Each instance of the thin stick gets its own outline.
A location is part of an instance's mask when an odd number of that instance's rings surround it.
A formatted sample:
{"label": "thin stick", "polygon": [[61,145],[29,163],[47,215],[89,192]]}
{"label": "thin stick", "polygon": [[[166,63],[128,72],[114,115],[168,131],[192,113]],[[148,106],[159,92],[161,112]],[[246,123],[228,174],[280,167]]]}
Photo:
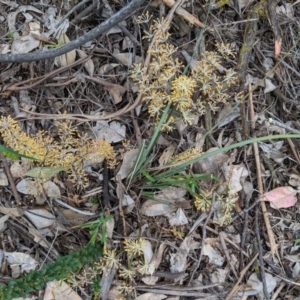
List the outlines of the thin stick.
{"label": "thin stick", "polygon": [[[271,227],[265,202],[261,200],[261,206],[266,227],[269,239],[270,246],[272,255],[273,257],[276,253],[279,259],[278,249],[277,251],[277,245],[275,241],[274,234]],[[253,145],[256,167],[257,178],[258,188],[260,195],[260,196],[263,195],[264,191],[262,182],[261,177],[262,179],[260,164],[260,159],[259,154],[258,143],[254,141]],[[255,126],[254,111],[252,93],[251,85],[249,85],[249,103],[251,122],[251,126],[253,137],[253,138],[257,137],[254,135],[256,135],[254,130]]]}
{"label": "thin stick", "polygon": [[225,300],[229,300],[232,299],[233,295],[240,289],[240,287],[239,285],[243,278],[246,273],[258,256],[258,253],[257,253],[248,264],[240,273],[240,276],[237,282],[225,299]]}
{"label": "thin stick", "polygon": [[2,161],[7,177],[10,184],[11,189],[16,201],[19,206],[22,204],[21,201],[20,197],[18,193],[13,179],[8,165],[6,159],[2,153],[0,151],[0,158]]}

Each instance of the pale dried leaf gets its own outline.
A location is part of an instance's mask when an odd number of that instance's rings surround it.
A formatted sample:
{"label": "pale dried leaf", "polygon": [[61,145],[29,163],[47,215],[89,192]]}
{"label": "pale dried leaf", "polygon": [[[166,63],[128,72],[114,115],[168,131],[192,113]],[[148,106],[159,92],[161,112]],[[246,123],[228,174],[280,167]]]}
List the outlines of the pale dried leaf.
{"label": "pale dried leaf", "polygon": [[[176,209],[171,203],[167,204],[168,203],[160,203],[159,200],[155,201],[156,200],[147,200],[143,205],[140,211],[140,213],[146,216],[150,216],[151,217],[164,215],[171,212],[175,211]],[[166,200],[163,202],[167,202]]]}
{"label": "pale dried leaf", "polygon": [[116,67],[121,65],[116,63],[115,63],[111,63],[109,64],[105,64],[100,67],[98,71],[98,72],[99,75],[103,75],[107,74],[107,73],[115,68]]}
{"label": "pale dried leaf", "polygon": [[19,192],[28,195],[26,194],[32,195],[36,195],[38,191],[35,185],[34,181],[28,178],[24,179],[22,179],[16,186],[17,191]]}
{"label": "pale dried leaf", "polygon": [[117,175],[121,176],[121,179],[125,179],[130,173],[134,165],[136,159],[139,152],[139,149],[133,149],[135,150],[131,150],[125,153],[121,167],[117,174]]}
{"label": "pale dried leaf", "polygon": [[159,279],[159,277],[155,276],[144,276],[146,277],[142,277],[141,279],[145,284],[150,285],[155,285]]}
{"label": "pale dried leaf", "polygon": [[[89,59],[85,62],[84,67],[85,69],[89,75],[89,76],[93,76],[94,74],[94,64],[92,60],[93,59]],[[83,51],[79,49],[76,50],[80,57],[81,58],[87,57],[87,54]]]}
{"label": "pale dried leaf", "polygon": [[187,257],[191,249],[194,249],[199,247],[199,243],[194,244],[194,240],[192,235],[188,235],[182,242],[180,246],[180,250],[173,254],[171,254],[170,261],[170,269],[171,273],[179,273],[185,271],[187,267]]}
{"label": "pale dried leaf", "polygon": [[60,198],[61,196],[60,190],[58,186],[54,183],[52,181],[48,181],[44,183],[43,184],[43,189],[46,195],[51,199],[56,198]]}
{"label": "pale dried leaf", "polygon": [[14,54],[27,53],[38,47],[40,45],[40,41],[35,39],[32,35],[26,35],[28,36],[24,36],[17,40],[14,40],[11,46],[11,53]]}
{"label": "pale dried leaf", "polygon": [[253,0],[238,0],[238,3],[239,9],[243,9],[245,7],[250,5]]}
{"label": "pale dried leaf", "polygon": [[153,257],[151,261],[151,263],[153,264],[155,271],[158,268],[162,260],[163,255],[164,251],[167,246],[165,243],[161,243],[158,250]]}
{"label": "pale dried leaf", "polygon": [[0,186],[8,186],[8,183],[9,185],[8,179],[4,171],[4,169],[0,169]]}
{"label": "pale dried leaf", "polygon": [[0,219],[0,233],[2,233],[7,227],[6,221],[9,219],[9,215],[4,215],[6,216],[2,216]]}
{"label": "pale dried leaf", "polygon": [[23,6],[19,6],[16,11],[9,13],[7,16],[8,31],[12,33],[13,33],[14,39],[16,39],[20,36],[19,35],[18,31],[15,26],[16,22],[16,19],[19,13],[24,13],[29,10],[30,11],[34,11],[34,12],[39,14],[43,14],[43,12],[31,5],[21,5]]}
{"label": "pale dried leaf", "polygon": [[282,139],[281,141],[277,141],[272,143],[262,143],[264,142],[259,143],[259,148],[261,148],[264,152],[266,156],[266,157],[270,158],[279,163],[282,163],[285,158],[285,156],[282,152],[278,151],[283,147],[284,143],[284,142]]}
{"label": "pale dried leaf", "polygon": [[173,155],[176,149],[176,146],[173,144],[170,145],[170,146],[165,149],[159,159],[159,166],[162,166],[166,164],[170,159]]}
{"label": "pale dried leaf", "polygon": [[[55,58],[55,64],[59,67],[67,66],[67,65],[71,64],[75,61],[76,57],[76,50],[72,50],[72,51]],[[65,35],[67,34],[62,32],[58,40],[58,43],[66,44],[70,41],[67,35]]]}
{"label": "pale dried leaf", "polygon": [[229,269],[226,268],[224,269],[217,268],[211,275],[211,282],[214,283],[222,283],[226,281],[228,277],[229,273]]}
{"label": "pale dried leaf", "polygon": [[270,79],[266,78],[265,81],[265,86],[264,93],[266,94],[273,91],[277,88],[272,82]]}
{"label": "pale dried leaf", "polygon": [[249,174],[248,170],[245,168],[243,164],[237,165],[230,165],[224,164],[223,169],[222,167],[223,171],[225,177],[229,184],[231,194],[233,194],[238,192],[243,189],[241,183]]}
{"label": "pale dried leaf", "polygon": [[2,0],[0,0],[0,2],[8,6],[12,9],[13,8],[17,8],[19,5],[16,1]]}
{"label": "pale dried leaf", "polygon": [[[215,155],[195,163],[194,166],[195,172],[201,174],[212,174],[217,177],[219,177],[222,165],[228,160],[228,156],[224,153],[219,153]],[[211,148],[206,152],[204,153],[208,153],[216,150],[219,148]]]}
{"label": "pale dried leaf", "polygon": [[132,49],[134,46],[133,42],[131,40],[127,35],[123,40],[122,45],[122,49],[123,51],[127,49]]}
{"label": "pale dried leaf", "polygon": [[296,174],[291,174],[289,177],[289,182],[288,180],[289,185],[296,187],[300,187],[300,175]]}
{"label": "pale dried leaf", "polygon": [[219,251],[219,250],[214,248],[210,245],[206,243],[205,243],[203,251],[203,255],[205,255],[209,257],[209,263],[220,267],[224,264],[225,259],[224,258]]}
{"label": "pale dried leaf", "polygon": [[16,217],[21,217],[23,214],[21,210],[22,209],[16,208],[9,208],[0,206],[0,212],[6,215]]}
{"label": "pale dried leaf", "polygon": [[[265,57],[262,64],[265,69],[265,71],[270,71],[272,68],[273,70],[274,65],[274,61],[273,59],[269,57]],[[271,75],[270,72],[268,72],[268,78],[272,78],[274,75],[274,71],[272,71]]]}
{"label": "pale dried leaf", "polygon": [[[50,229],[46,228],[46,230],[42,229],[43,230],[30,227],[29,226],[28,231],[34,238],[34,242],[35,242],[40,245],[46,249],[51,249],[52,252],[53,250],[55,254],[58,255],[57,251],[53,248],[51,243],[48,242],[45,238],[45,236],[48,236],[52,238],[54,236]],[[68,231],[66,228],[64,231]]]}
{"label": "pale dried leaf", "polygon": [[18,278],[21,272],[33,270],[37,267],[38,263],[38,262],[29,255],[25,253],[17,252],[4,252],[4,254],[13,272],[13,278]]}
{"label": "pale dried leaf", "polygon": [[122,206],[124,207],[123,211],[124,209],[124,214],[128,214],[132,211],[135,206],[135,202],[130,195],[126,194],[125,194],[122,200]]}
{"label": "pale dried leaf", "polygon": [[114,218],[110,218],[109,220],[105,222],[106,232],[106,237],[108,238],[112,238],[115,224],[115,222]]}
{"label": "pale dried leaf", "polygon": [[167,298],[167,296],[162,294],[154,293],[145,293],[141,295],[136,298],[136,300],[162,300]]}
{"label": "pale dried leaf", "polygon": [[46,287],[44,296],[43,300],[54,300],[52,299],[59,300],[80,300],[82,299],[68,284],[63,281],[51,281],[53,282],[48,282]]}
{"label": "pale dried leaf", "polygon": [[8,44],[0,44],[0,54],[5,54],[10,52],[10,48]]}
{"label": "pale dried leaf", "polygon": [[[262,282],[258,277],[256,273],[252,273],[247,281],[247,285],[252,288],[252,289],[256,292],[251,295],[255,295],[261,293],[261,296],[263,296],[263,286]],[[265,276],[266,277],[265,279],[267,283],[266,288],[267,286],[267,291],[269,295],[272,293],[275,288],[277,284],[275,277],[268,273],[266,273]]]}
{"label": "pale dried leaf", "polygon": [[177,252],[178,253],[174,253],[170,254],[170,269],[171,273],[179,273],[185,271],[187,267],[187,253],[183,251]]}
{"label": "pale dried leaf", "polygon": [[[294,15],[293,4],[291,3],[284,3],[284,5],[278,6],[276,6],[276,11],[279,15],[280,14],[287,16],[290,20],[294,19]],[[295,2],[294,5],[296,4]]]}
{"label": "pale dried leaf", "polygon": [[[179,199],[185,196],[187,192],[186,191],[184,188],[177,187],[171,186],[167,188],[161,190],[162,195],[166,198],[170,200],[174,200]],[[160,199],[164,199],[162,198],[160,197]]]}
{"label": "pale dried leaf", "polygon": [[238,117],[239,117],[240,113],[238,108],[232,110],[232,105],[230,104],[226,104],[228,105],[224,105],[224,106],[220,111],[218,115],[217,124],[218,124],[218,128],[220,128],[228,124]]}
{"label": "pale dried leaf", "polygon": [[116,104],[120,103],[123,99],[123,94],[128,90],[120,85],[114,84],[114,86],[113,87],[107,86],[105,88],[111,95],[113,98],[115,104]]}
{"label": "pale dried leaf", "polygon": [[188,224],[188,221],[183,210],[180,207],[173,216],[169,218],[169,222],[171,226],[180,226]]}
{"label": "pale dried leaf", "polygon": [[279,187],[272,190],[264,194],[262,198],[262,201],[269,201],[271,207],[276,209],[292,207],[293,206],[297,203],[297,199],[296,195],[299,191],[293,189],[292,187],[287,186],[285,187]]}
{"label": "pale dried leaf", "polygon": [[115,121],[109,123],[106,121],[97,121],[96,126],[92,127],[92,130],[97,137],[105,140],[110,143],[114,143],[119,142],[125,139],[126,133],[126,127],[120,123]]}
{"label": "pale dried leaf", "polygon": [[142,251],[144,255],[144,262],[147,264],[149,264],[151,261],[153,257],[153,254],[151,242],[147,240],[144,240],[143,243],[142,247]]}
{"label": "pale dried leaf", "polygon": [[[132,66],[133,62],[133,53],[129,52],[125,52],[127,53],[114,53],[113,56],[116,59],[123,65],[126,66]],[[135,56],[135,62],[133,63],[138,63],[142,62],[142,57],[139,56]]]}
{"label": "pale dried leaf", "polygon": [[35,210],[30,210],[24,211],[24,213],[30,221],[34,224],[36,228],[41,229],[47,227],[49,227],[53,225],[55,221],[55,216],[51,213],[44,209],[33,209]]}

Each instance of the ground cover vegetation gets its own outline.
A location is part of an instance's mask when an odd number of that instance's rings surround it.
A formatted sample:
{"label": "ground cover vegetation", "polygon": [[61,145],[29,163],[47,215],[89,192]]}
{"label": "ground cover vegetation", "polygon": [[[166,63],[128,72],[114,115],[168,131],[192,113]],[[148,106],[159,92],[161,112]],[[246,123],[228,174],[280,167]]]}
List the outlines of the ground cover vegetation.
{"label": "ground cover vegetation", "polygon": [[300,137],[299,122],[299,1],[141,1],[53,1],[27,3],[2,1],[0,7],[0,81],[1,107],[0,127],[2,168],[0,174],[2,284],[0,288],[0,299],[7,300],[26,296],[32,299],[187,299],[297,299],[299,292],[299,231],[297,194],[300,182],[298,141]]}

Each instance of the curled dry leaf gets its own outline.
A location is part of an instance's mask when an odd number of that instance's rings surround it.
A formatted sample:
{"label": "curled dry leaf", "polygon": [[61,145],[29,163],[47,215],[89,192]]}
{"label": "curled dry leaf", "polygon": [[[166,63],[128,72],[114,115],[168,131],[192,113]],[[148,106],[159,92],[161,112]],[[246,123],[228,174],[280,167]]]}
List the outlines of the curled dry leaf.
{"label": "curled dry leaf", "polygon": [[250,174],[243,164],[235,165],[230,165],[224,164],[222,168],[225,177],[229,184],[230,190],[232,195],[233,194],[238,192],[243,189],[242,188],[241,182],[243,182],[245,178]]}
{"label": "curled dry leaf", "polygon": [[292,186],[296,187],[300,186],[300,175],[296,174],[290,174],[289,182],[288,183]]}
{"label": "curled dry leaf", "polygon": [[9,45],[5,44],[0,44],[0,54],[5,54],[10,52],[10,50]]}
{"label": "curled dry leaf", "polygon": [[126,214],[130,213],[133,209],[135,205],[135,203],[131,196],[127,194],[125,194],[122,200],[122,205],[124,208],[124,214]]}
{"label": "curled dry leaf", "polygon": [[4,171],[4,169],[0,169],[0,186],[8,186],[8,180],[6,175]]}
{"label": "curled dry leaf", "polygon": [[144,255],[144,260],[146,264],[149,264],[151,261],[153,257],[153,254],[151,242],[147,240],[144,240],[142,248],[142,251]]}
{"label": "curled dry leaf", "polygon": [[170,146],[165,149],[159,159],[159,166],[162,166],[166,164],[170,159],[173,155],[176,149],[176,146],[173,144],[170,145]]}
{"label": "curled dry leaf", "polygon": [[[76,57],[76,50],[72,50],[72,51],[55,58],[55,64],[59,67],[63,67],[73,63],[75,61]],[[65,33],[61,33],[61,34],[58,40],[58,43],[65,44],[66,44],[70,41],[68,37]]]}
{"label": "curled dry leaf", "polygon": [[135,56],[135,61],[133,61],[133,54],[129,52],[125,52],[127,53],[115,53],[113,54],[114,58],[118,60],[122,65],[126,66],[130,66],[134,63],[141,63],[142,61],[142,57],[138,56]]}
{"label": "curled dry leaf", "polygon": [[116,85],[109,87],[111,86],[106,86],[105,88],[111,95],[112,96],[115,103],[116,104],[120,103],[123,99],[123,95],[126,91],[126,89],[120,85],[114,84]]}
{"label": "curled dry leaf", "polygon": [[24,13],[27,11],[32,11],[39,14],[43,14],[44,13],[31,5],[22,5],[17,8],[16,11],[9,13],[7,16],[8,32],[14,33],[13,34],[14,38],[15,39],[19,37],[18,31],[16,27],[16,19],[19,13]]}
{"label": "curled dry leaf", "polygon": [[108,219],[105,223],[106,231],[106,238],[110,238],[108,239],[112,238],[113,234],[114,226],[115,226],[115,222],[114,218],[112,218]]}
{"label": "curled dry leaf", "polygon": [[264,194],[262,198],[262,201],[269,201],[272,208],[278,209],[283,208],[287,208],[295,205],[297,201],[297,199],[296,194],[300,191],[295,190],[291,187],[287,186],[288,187],[279,187],[272,190]]}
{"label": "curled dry leaf", "polygon": [[[85,62],[84,67],[85,69],[89,75],[89,76],[93,76],[94,74],[94,64],[92,60],[93,59],[89,59]],[[79,49],[76,50],[80,57],[81,58],[87,57],[87,54],[83,51]]]}
{"label": "curled dry leaf", "polygon": [[116,67],[120,65],[121,64],[111,63],[109,64],[105,64],[100,67],[97,73],[101,76],[105,75],[106,74],[110,71],[114,69]]}

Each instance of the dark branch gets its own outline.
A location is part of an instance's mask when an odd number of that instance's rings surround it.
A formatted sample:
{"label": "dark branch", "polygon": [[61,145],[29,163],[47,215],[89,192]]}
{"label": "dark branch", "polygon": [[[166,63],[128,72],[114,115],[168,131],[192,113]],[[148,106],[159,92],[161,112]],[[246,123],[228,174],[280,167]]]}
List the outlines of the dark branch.
{"label": "dark branch", "polygon": [[108,19],[87,33],[83,35],[77,39],[66,44],[61,47],[54,49],[38,52],[18,54],[0,54],[0,62],[13,63],[18,63],[34,61],[42,60],[56,57],[62,55],[71,51],[81,46],[89,41],[94,39],[108,30],[112,27],[117,24],[123,20],[135,11],[145,0],[132,0],[129,4]]}

